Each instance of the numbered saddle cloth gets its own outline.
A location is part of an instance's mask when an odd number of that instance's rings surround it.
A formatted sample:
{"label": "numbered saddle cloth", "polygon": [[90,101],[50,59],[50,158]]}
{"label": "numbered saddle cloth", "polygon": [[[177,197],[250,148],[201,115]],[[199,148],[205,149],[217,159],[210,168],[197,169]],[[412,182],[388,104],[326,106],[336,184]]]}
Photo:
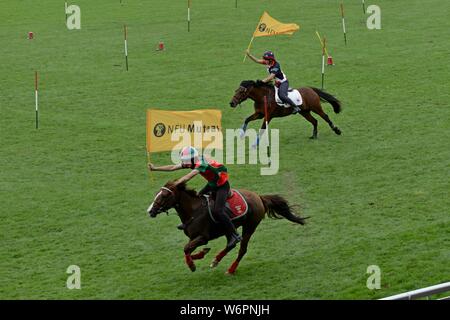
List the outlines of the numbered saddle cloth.
{"label": "numbered saddle cloth", "polygon": [[[288,97],[298,106],[302,105],[303,101],[303,100],[299,91],[296,89],[289,88],[288,93]],[[278,89],[279,88],[275,87],[275,95],[276,103],[280,106],[287,107],[285,108],[292,107],[288,104],[285,104],[279,97],[278,93]]]}

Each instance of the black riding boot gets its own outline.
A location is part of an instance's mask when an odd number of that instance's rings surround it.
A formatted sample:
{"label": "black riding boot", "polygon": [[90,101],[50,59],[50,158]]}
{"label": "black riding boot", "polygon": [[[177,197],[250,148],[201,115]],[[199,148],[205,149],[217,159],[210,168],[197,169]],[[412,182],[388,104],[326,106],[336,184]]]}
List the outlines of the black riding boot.
{"label": "black riding boot", "polygon": [[232,248],[238,244],[242,239],[242,237],[240,236],[231,220],[225,213],[224,213],[217,215],[220,217],[217,217],[222,225],[225,227],[226,231],[227,244],[227,248]]}

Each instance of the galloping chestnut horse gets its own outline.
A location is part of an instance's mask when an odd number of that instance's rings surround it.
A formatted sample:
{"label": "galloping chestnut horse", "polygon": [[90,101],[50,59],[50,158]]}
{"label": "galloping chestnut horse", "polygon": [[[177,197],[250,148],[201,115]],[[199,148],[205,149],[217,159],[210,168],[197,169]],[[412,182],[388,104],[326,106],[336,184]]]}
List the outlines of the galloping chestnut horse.
{"label": "galloping chestnut horse", "polygon": [[[213,222],[209,215],[205,197],[197,195],[196,191],[187,189],[185,184],[174,185],[174,182],[167,182],[160,190],[147,211],[152,218],[163,212],[167,212],[170,208],[175,208],[182,222],[185,226],[184,231],[189,238],[189,242],[184,247],[185,260],[191,271],[196,271],[194,260],[203,258],[209,252],[210,248],[205,248],[197,253],[193,254],[194,250],[199,246],[206,245],[209,241],[217,238],[225,234],[225,229],[220,225]],[[292,208],[284,198],[278,195],[259,195],[253,192],[244,190],[238,190],[245,198],[248,204],[248,211],[246,215],[233,221],[236,227],[243,226],[242,233],[243,238],[240,244],[240,248],[237,259],[232,263],[227,272],[229,274],[234,274],[239,263],[246,252],[249,240],[266,213],[271,218],[280,219],[283,217],[290,221],[303,225],[306,218],[299,217],[292,212]],[[221,260],[232,248],[225,248],[215,257],[210,266],[211,268],[216,267]]]}
{"label": "galloping chestnut horse", "polygon": [[[249,122],[258,119],[262,119],[265,115],[264,96],[267,97],[268,111],[267,122],[269,123],[272,118],[289,116],[294,113],[292,107],[287,108],[277,105],[275,98],[275,90],[273,86],[268,84],[249,80],[241,82],[240,86],[236,91],[229,105],[234,108],[239,104],[249,98],[253,100],[255,113],[246,118],[242,127],[241,136],[245,134],[246,129]],[[317,120],[311,115],[311,111],[317,114],[325,120],[337,135],[341,135],[341,130],[335,126],[326,113],[322,109],[320,101],[325,101],[331,104],[335,113],[341,112],[341,102],[333,96],[319,89],[311,87],[304,87],[298,89],[303,99],[302,111],[299,113],[313,125],[313,134],[310,139],[317,139]],[[265,129],[266,123],[264,120],[261,129]]]}

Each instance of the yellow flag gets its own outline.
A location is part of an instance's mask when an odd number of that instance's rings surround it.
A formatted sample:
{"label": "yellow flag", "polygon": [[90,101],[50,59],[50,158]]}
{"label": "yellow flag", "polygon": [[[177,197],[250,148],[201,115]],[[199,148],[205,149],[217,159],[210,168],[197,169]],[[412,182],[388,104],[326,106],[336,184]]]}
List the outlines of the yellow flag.
{"label": "yellow flag", "polygon": [[300,29],[299,25],[293,23],[285,24],[280,22],[273,18],[266,12],[264,12],[259,22],[253,35],[253,37],[270,36],[282,34],[286,34],[291,35],[296,31]]}
{"label": "yellow flag", "polygon": [[149,109],[147,112],[147,152],[155,152],[177,150],[190,145],[200,149],[218,149],[222,150],[223,140],[221,122],[222,115],[220,110],[209,109],[188,111],[170,111]]}

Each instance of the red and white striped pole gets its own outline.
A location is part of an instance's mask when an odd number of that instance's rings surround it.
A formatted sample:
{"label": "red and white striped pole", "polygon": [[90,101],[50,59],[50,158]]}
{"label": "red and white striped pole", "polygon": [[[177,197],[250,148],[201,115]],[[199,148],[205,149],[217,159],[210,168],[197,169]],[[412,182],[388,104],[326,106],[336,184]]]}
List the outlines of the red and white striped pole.
{"label": "red and white striped pole", "polygon": [[347,45],[346,29],[345,20],[344,8],[343,3],[340,4],[341,12],[342,22],[344,37],[345,45]]}
{"label": "red and white striped pole", "polygon": [[269,161],[270,163],[270,149],[269,130],[269,124],[268,117],[269,119],[268,108],[268,104],[267,97],[265,94],[264,99],[264,107],[265,125],[265,134],[267,141],[267,153]]}
{"label": "red and white striped pole", "polygon": [[124,25],[124,49],[125,55],[126,67],[126,71],[128,71],[128,53],[127,36],[128,32],[127,31],[127,27],[128,26]]}
{"label": "red and white striped pole", "polygon": [[35,115],[36,129],[38,129],[39,125],[39,117],[38,96],[38,73],[39,72],[35,71]]}

